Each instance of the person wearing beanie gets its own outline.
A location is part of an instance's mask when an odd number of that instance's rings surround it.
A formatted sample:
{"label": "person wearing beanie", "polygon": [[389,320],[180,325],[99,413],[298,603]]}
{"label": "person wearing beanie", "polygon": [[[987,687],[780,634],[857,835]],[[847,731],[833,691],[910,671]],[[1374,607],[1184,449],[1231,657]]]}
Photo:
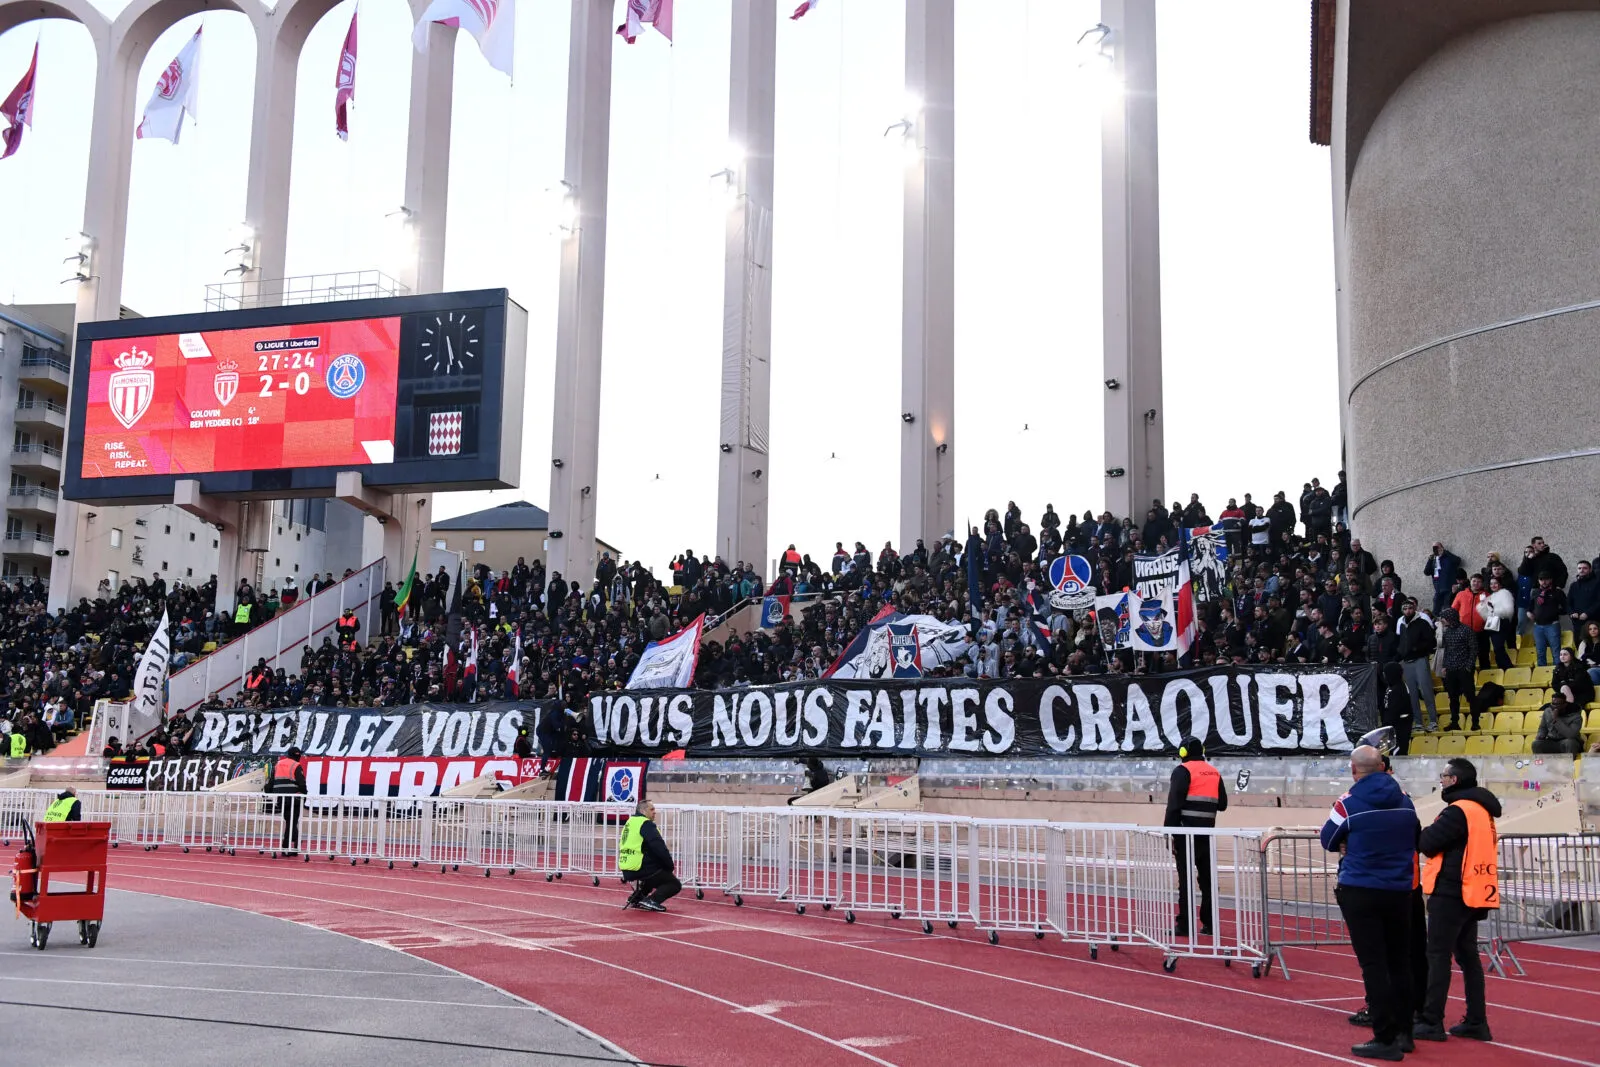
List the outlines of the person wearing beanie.
{"label": "person wearing beanie", "polygon": [[[1179,766],[1172,770],[1163,827],[1211,829],[1215,827],[1217,814],[1227,808],[1227,793],[1219,771],[1205,759],[1204,739],[1193,738],[1178,748]],[[1189,856],[1192,850],[1195,876],[1199,889],[1200,933],[1202,937],[1213,935],[1211,863],[1211,842],[1207,835],[1174,834],[1172,840],[1178,875],[1178,909],[1174,929],[1174,936],[1188,937],[1192,912],[1190,891]]]}

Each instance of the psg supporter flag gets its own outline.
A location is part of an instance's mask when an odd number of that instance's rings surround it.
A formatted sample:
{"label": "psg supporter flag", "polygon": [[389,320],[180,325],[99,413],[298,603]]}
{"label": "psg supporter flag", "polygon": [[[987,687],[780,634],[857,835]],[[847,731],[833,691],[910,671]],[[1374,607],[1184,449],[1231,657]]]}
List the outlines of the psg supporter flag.
{"label": "psg supporter flag", "polygon": [[634,760],[606,760],[602,777],[603,785],[601,795],[602,801],[637,804],[645,800],[645,788],[648,759]]}
{"label": "psg supporter flag", "polygon": [[768,596],[763,600],[760,626],[764,629],[773,629],[780,625],[789,613],[791,600],[790,596]]}
{"label": "psg supporter flag", "polygon": [[562,758],[556,774],[553,800],[565,802],[591,802],[599,799],[601,774],[607,761],[602,759],[586,757]]}

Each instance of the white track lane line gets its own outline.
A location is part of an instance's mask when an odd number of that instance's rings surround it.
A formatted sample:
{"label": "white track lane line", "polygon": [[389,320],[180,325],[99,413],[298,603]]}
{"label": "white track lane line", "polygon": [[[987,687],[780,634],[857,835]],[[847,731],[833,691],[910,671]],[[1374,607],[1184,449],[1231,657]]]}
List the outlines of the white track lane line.
{"label": "white track lane line", "polygon": [[[1063,994],[1097,1001],[1102,1003],[1174,1018],[1165,1013],[1095,997],[1079,991],[969,968],[959,965],[927,960],[923,958],[869,948],[862,944],[816,937],[784,930],[776,930],[713,919],[702,919],[703,922],[713,923],[748,932],[777,934],[825,944],[868,951],[898,959],[909,960],[935,966],[950,968],[970,973],[1055,991]],[[1178,981],[1202,986],[1209,989],[1219,989],[1291,1005],[1303,1005],[1307,1002],[1226,986],[1220,986],[1197,980],[1178,977],[1172,974],[1156,975],[1137,968],[1107,963],[1123,973],[1144,975],[1163,981]],[[1554,1053],[1496,1042],[1496,1047],[1558,1062],[1575,1064],[1579,1067],[1600,1067],[1592,1061],[1581,1060]],[[1351,1060],[1346,1060],[1331,1054],[1252,1034],[1235,1031],[1228,1031],[1247,1037],[1293,1048],[1327,1058],[1339,1059],[1343,1062],[1358,1062]],[[597,901],[585,901],[576,891],[593,887],[574,883],[570,887],[575,893],[558,895],[560,900],[587,904],[591,906],[609,906]],[[1029,952],[1033,955],[1091,965],[1098,965],[1091,961],[1078,959],[1070,956],[1056,956],[1018,948],[1014,946],[998,946],[1013,951]],[[537,894],[516,890],[508,890],[485,886],[495,893],[534,898]],[[945,934],[932,934],[924,937],[971,944],[970,940]],[[1216,1024],[1205,1023],[1192,1020],[1183,1020],[1204,1027],[1228,1030]],[[1322,1010],[1339,1011],[1344,1010],[1323,1005],[1308,1005]],[[720,901],[712,903],[726,907],[735,907],[731,902]],[[1359,981],[1338,976],[1327,976],[1344,981]],[[1566,1016],[1551,1016],[1558,1019],[1571,1019]],[[554,886],[562,883],[548,882],[546,886]],[[1493,1005],[1497,1008],[1508,1008],[1508,1005]],[[323,883],[328,884],[347,885],[351,883]],[[1307,972],[1302,969],[1301,973],[1311,974],[1315,972]]]}
{"label": "white track lane line", "polygon": [[[247,989],[224,987],[199,987],[139,982],[139,987],[145,989],[204,993],[339,1000],[344,1001],[396,1003],[458,1008],[478,1008],[524,1012],[532,1010],[524,1004],[503,1004],[445,1001],[422,999]],[[51,984],[75,986],[97,986],[124,988],[131,983],[124,981],[85,980],[28,976],[0,975],[0,981],[13,981],[34,984]]]}
{"label": "white track lane line", "polygon": [[[691,941],[685,941],[665,935],[602,923],[595,923],[575,918],[486,903],[477,899],[466,900],[458,898],[449,898],[456,902],[512,912],[518,914],[569,922],[610,930],[651,937],[704,951],[727,955],[827,980],[923,1005],[1036,1038],[1119,1063],[1123,1061],[1020,1028],[970,1015],[955,1009],[833,976],[819,975],[801,968]],[[848,948],[875,953],[897,959],[953,969],[976,975],[1014,982],[1084,999],[1106,1006],[1154,1016],[1184,1025],[1196,1026],[1253,1041],[1258,1041],[1325,1059],[1354,1064],[1361,1062],[1320,1050],[1213,1023],[1192,1019],[1140,1005],[1128,1004],[1082,992],[1038,983],[1028,982],[980,970],[932,961],[857,945],[843,945]],[[814,943],[832,945],[839,943],[827,939],[712,919],[703,921],[752,933],[787,936]],[[362,886],[373,891],[435,900],[444,898],[378,887]],[[483,886],[491,892],[529,899],[535,894],[517,890],[505,890],[494,887]],[[354,888],[350,881],[320,882],[316,883],[334,888]],[[554,899],[565,902],[572,901],[572,897],[563,895]],[[597,901],[580,902],[598,906],[610,906]],[[251,876],[265,879],[278,880],[268,875]],[[171,879],[156,879],[164,881],[175,881]],[[963,939],[950,939],[970,943]]]}
{"label": "white track lane line", "polygon": [[[322,973],[372,975],[434,979],[455,979],[457,975],[449,972],[437,973],[406,971],[391,971],[328,967],[315,967],[292,965],[274,965],[212,961],[187,961],[108,956],[97,953],[92,956],[76,954],[51,957],[52,961],[61,960],[80,962],[111,962],[258,970],[307,971]],[[38,959],[37,951],[0,950],[0,956],[15,956]],[[243,912],[243,914],[261,914],[253,912]]]}
{"label": "white track lane line", "polygon": [[[1178,981],[1190,984],[1198,984],[1210,989],[1218,989],[1242,995],[1256,997],[1291,1004],[1306,1004],[1317,1007],[1324,1007],[1308,1001],[1296,1000],[1229,986],[1220,986],[1194,979],[1183,978],[1173,974],[1164,974],[1158,975],[1135,967],[1116,964],[1108,961],[1103,964],[1069,955],[1055,955],[1010,945],[997,945],[997,947],[1052,959],[1062,959],[1073,963],[1094,966],[1109,966],[1125,973],[1144,975],[1159,981]],[[1582,1067],[1600,1067],[1592,1061],[1579,1060],[1553,1053],[1516,1046],[1497,1041],[1495,1046],[1509,1050],[1523,1052],[1530,1055],[1578,1065]],[[1491,1003],[1490,1006],[1498,1010],[1512,1010],[1542,1016],[1553,1019],[1579,1023],[1586,1025],[1600,1025],[1594,1022],[1569,1016],[1551,1014],[1505,1004]],[[837,940],[811,938],[807,935],[783,931],[770,931],[777,933],[814,940],[823,940],[827,943],[851,947],[868,944],[866,941]],[[1336,980],[1360,984],[1360,979],[1309,971],[1300,966],[1297,973],[1327,977]],[[970,940],[945,933],[936,933],[922,936],[921,940],[937,939],[970,944]],[[720,922],[739,929],[750,930],[763,930],[766,928],[752,927],[744,924],[730,923],[720,920],[706,919],[705,922]],[[1530,979],[1521,979],[1517,981],[1546,988],[1565,989],[1570,987],[1555,987],[1545,986]],[[736,907],[730,901],[704,901],[701,903],[712,903],[721,907]],[[1046,985],[1045,988],[1055,988],[1060,992],[1076,995],[1082,995],[1075,991]],[[1021,981],[1007,976],[990,974],[991,977],[1011,981]],[[562,899],[582,901],[580,896],[574,895],[562,896]],[[921,957],[902,957],[896,953],[886,953],[900,958],[919,959]],[[1464,998],[1455,995],[1452,1000],[1464,1003]],[[590,887],[574,885],[568,888],[576,890]],[[953,966],[930,961],[922,960],[934,965],[943,966]],[[1346,1000],[1357,999],[1352,997],[1336,999]],[[1574,990],[1578,992],[1589,992],[1584,990]],[[906,940],[919,940],[913,937]]]}
{"label": "white track lane line", "polygon": [[[135,874],[134,876],[150,881],[250,892],[258,892],[266,895],[306,901],[413,920],[488,936],[494,940],[534,950],[554,953],[622,972],[716,1002],[736,1011],[742,1011],[747,1007],[713,994],[654,975],[569,950],[554,947],[495,931],[393,909],[386,909],[339,900],[265,889],[249,890],[243,886],[167,878],[150,875]],[[774,1015],[766,1014],[746,1014],[806,1035],[851,1054],[886,1067],[897,1067],[892,1062],[878,1058],[865,1051]],[[991,1023],[1016,1032],[1081,1052],[1090,1056],[1127,1067],[1138,1067],[1138,1065],[1017,1028]],[[539,916],[632,933],[636,931],[557,916]],[[437,895],[399,894],[434,901],[457,898],[444,898]],[[353,888],[347,883],[318,882],[317,884],[337,888]],[[929,1007],[959,1015],[966,1014],[927,1003]],[[494,905],[484,905],[499,910],[516,911],[520,914],[533,915],[516,909],[500,908]],[[980,1022],[988,1022],[975,1016],[966,1016]],[[689,942],[677,942],[686,946],[695,947]]]}

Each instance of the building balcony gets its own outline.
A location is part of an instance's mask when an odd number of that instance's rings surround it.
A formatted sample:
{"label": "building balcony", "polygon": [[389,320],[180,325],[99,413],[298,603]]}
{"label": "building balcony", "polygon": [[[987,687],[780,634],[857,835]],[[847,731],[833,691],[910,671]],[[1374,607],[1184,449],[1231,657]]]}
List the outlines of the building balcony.
{"label": "building balcony", "polygon": [[24,354],[21,358],[18,379],[21,383],[31,386],[53,386],[63,392],[67,389],[70,379],[70,366],[64,359],[56,355],[34,351]]}
{"label": "building balcony", "polygon": [[59,493],[55,490],[39,486],[11,487],[6,499],[6,507],[9,512],[39,517],[53,518],[56,513]]}
{"label": "building balcony", "polygon": [[56,446],[41,442],[15,445],[11,457],[12,471],[16,473],[33,473],[37,475],[47,474],[59,476],[63,466],[62,453]]}
{"label": "building balcony", "polygon": [[54,559],[53,535],[27,532],[7,532],[0,544],[0,552],[3,556],[47,560]]}
{"label": "building balcony", "polygon": [[64,433],[67,419],[67,409],[64,403],[49,398],[36,398],[32,400],[19,400],[14,421],[19,428],[50,428]]}

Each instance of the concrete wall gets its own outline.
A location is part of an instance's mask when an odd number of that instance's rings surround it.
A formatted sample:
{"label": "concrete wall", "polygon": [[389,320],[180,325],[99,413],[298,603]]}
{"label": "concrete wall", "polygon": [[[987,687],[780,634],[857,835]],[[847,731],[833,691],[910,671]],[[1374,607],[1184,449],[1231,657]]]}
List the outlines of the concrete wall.
{"label": "concrete wall", "polygon": [[[1432,541],[1441,539],[1473,567],[1497,550],[1515,566],[1531,535],[1541,535],[1571,564],[1600,552],[1600,391],[1595,356],[1600,336],[1600,308],[1547,314],[1600,299],[1600,122],[1600,12],[1573,12],[1507,20],[1449,41],[1411,74],[1384,104],[1354,163],[1345,212],[1349,259],[1348,452],[1354,530],[1375,554],[1394,558],[1402,574],[1415,580]],[[1530,321],[1487,329],[1531,315]]]}

